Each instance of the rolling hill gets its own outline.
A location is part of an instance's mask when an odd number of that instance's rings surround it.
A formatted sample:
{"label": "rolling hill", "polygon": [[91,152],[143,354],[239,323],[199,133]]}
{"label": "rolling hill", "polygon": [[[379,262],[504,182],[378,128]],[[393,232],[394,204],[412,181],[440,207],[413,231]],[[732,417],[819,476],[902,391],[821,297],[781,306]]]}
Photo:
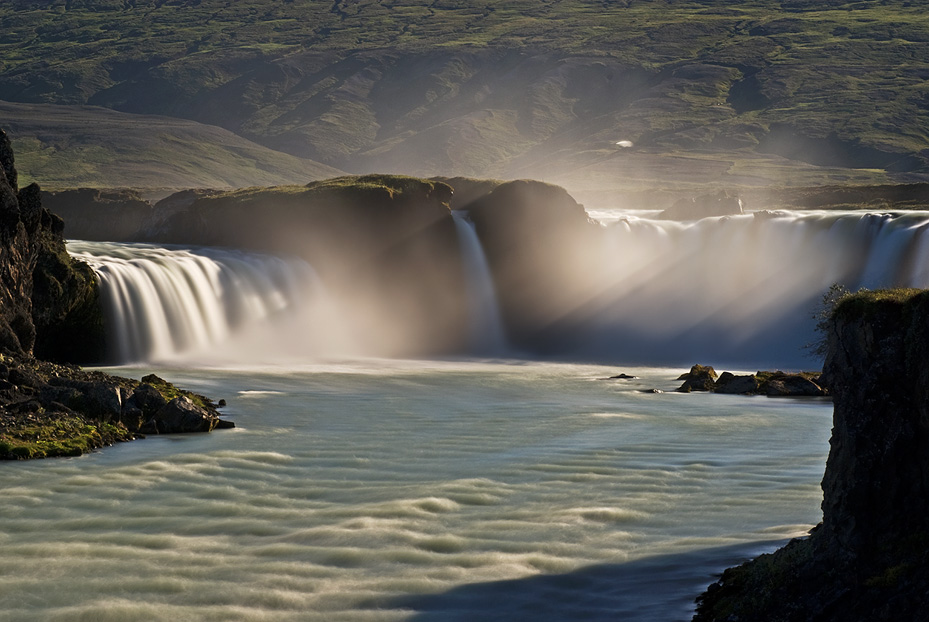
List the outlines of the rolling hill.
{"label": "rolling hill", "polygon": [[346,171],[541,178],[593,195],[655,187],[728,187],[911,182],[929,180],[929,13],[904,0],[862,1],[757,0],[735,4],[721,1],[485,0],[479,3],[460,0],[82,0],[13,0],[0,7],[0,99],[12,102],[97,106],[132,114],[155,114],[217,126],[270,149]]}

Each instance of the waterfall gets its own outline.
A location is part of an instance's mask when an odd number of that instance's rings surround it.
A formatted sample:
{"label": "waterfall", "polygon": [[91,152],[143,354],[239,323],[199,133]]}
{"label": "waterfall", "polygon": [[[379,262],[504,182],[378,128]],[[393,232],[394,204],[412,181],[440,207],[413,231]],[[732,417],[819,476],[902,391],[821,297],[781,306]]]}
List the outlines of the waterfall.
{"label": "waterfall", "polygon": [[620,353],[631,360],[659,362],[716,361],[797,365],[814,363],[803,353],[803,345],[814,340],[814,313],[823,293],[835,282],[852,289],[901,286],[929,287],[929,214],[917,212],[893,214],[850,212],[760,212],[681,223],[628,217],[606,227],[602,258],[606,267],[597,270],[600,294],[584,318],[577,338],[579,352],[607,359]]}
{"label": "waterfall", "polygon": [[[802,348],[815,340],[813,315],[824,292],[835,282],[851,290],[894,286],[929,287],[929,212],[879,214],[855,212],[761,212],[681,223],[626,216],[602,228],[601,245],[583,256],[590,259],[580,266],[565,261],[577,300],[555,327],[562,348],[550,354],[615,362],[682,365],[698,362],[722,365],[818,366]],[[349,314],[341,313],[307,262],[231,250],[103,243],[70,242],[69,252],[92,265],[100,277],[115,362],[161,359],[206,352],[235,361],[259,353],[277,359],[290,352],[295,358],[324,353],[366,352],[350,342],[355,335]],[[510,355],[497,299],[511,292],[495,292],[494,279],[473,225],[464,212],[454,212],[467,290],[471,355]],[[377,315],[377,298],[367,312]],[[546,280],[551,275],[537,274],[530,278]],[[551,251],[569,257],[564,248]],[[518,327],[520,317],[507,317]]]}
{"label": "waterfall", "polygon": [[[290,342],[306,342],[315,316],[326,305],[319,302],[326,297],[313,270],[306,262],[226,249],[204,248],[165,248],[150,245],[70,241],[68,247],[70,255],[91,265],[99,276],[112,360],[119,363],[169,359],[181,355],[223,350],[234,340],[240,348],[252,329],[271,323],[288,326]],[[285,323],[296,318],[300,321],[292,326]],[[265,339],[251,334],[253,342]]]}
{"label": "waterfall", "polygon": [[452,211],[460,245],[468,292],[470,327],[470,342],[472,354],[499,355],[505,351],[506,345],[505,331],[500,314],[491,271],[473,223],[468,218],[466,212]]}

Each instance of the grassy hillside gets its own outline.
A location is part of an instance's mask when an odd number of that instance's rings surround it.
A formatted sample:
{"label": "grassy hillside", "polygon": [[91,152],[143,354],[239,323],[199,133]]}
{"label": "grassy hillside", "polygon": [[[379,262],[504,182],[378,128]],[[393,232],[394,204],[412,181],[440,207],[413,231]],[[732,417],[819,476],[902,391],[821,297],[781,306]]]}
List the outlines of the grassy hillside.
{"label": "grassy hillside", "polygon": [[346,170],[505,177],[533,176],[604,193],[653,185],[790,185],[916,181],[929,179],[929,14],[917,3],[900,0],[866,1],[757,0],[748,2],[644,0],[486,0],[480,3],[448,0],[11,0],[0,7],[0,100],[97,105],[128,112],[174,116],[219,126],[270,148]]}
{"label": "grassy hillside", "polygon": [[149,115],[133,115],[96,107],[40,104],[14,104],[0,101],[0,121],[11,136],[21,185],[38,180],[45,189],[77,186],[159,188],[163,189],[201,187],[217,188],[302,183],[339,174],[337,169],[265,148],[220,128],[183,120]]}

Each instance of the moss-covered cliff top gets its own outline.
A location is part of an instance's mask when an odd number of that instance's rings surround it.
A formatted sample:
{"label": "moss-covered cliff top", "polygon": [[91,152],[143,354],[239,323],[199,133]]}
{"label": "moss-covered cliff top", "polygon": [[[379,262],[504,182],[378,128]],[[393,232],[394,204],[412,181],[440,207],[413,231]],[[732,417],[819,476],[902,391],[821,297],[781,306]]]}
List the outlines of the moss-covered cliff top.
{"label": "moss-covered cliff top", "polygon": [[835,313],[837,318],[850,319],[865,317],[876,312],[883,305],[889,304],[898,305],[905,305],[915,301],[929,299],[929,291],[912,288],[892,288],[894,289],[865,290],[848,294],[842,298],[836,306]]}

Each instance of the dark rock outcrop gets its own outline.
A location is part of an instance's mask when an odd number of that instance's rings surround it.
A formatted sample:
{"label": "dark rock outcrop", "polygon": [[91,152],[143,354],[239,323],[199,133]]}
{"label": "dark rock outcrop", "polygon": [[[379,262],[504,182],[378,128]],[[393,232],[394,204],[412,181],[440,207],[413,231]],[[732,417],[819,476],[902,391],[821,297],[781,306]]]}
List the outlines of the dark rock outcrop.
{"label": "dark rock outcrop", "polygon": [[759,371],[751,375],[735,375],[730,372],[725,372],[717,377],[716,371],[710,366],[694,365],[689,372],[681,375],[678,379],[685,381],[676,391],[681,392],[704,391],[725,394],[765,395],[772,397],[821,397],[829,394],[821,374],[808,372],[790,373],[779,371]]}
{"label": "dark rock outcrop", "polygon": [[606,276],[597,271],[606,267],[603,251],[604,230],[563,188],[537,181],[519,180],[501,184],[468,206],[468,212],[475,225],[492,272],[499,304],[508,335],[517,346],[532,351],[552,349],[568,352],[579,331],[587,330],[590,317],[615,300],[603,300],[602,284]]}
{"label": "dark rock outcrop", "polygon": [[760,387],[760,383],[755,375],[735,375],[727,371],[720,375],[715,384],[714,392],[725,394],[754,394],[758,392]]}
{"label": "dark rock outcrop", "polygon": [[82,370],[78,367],[41,361],[28,356],[6,354],[0,364],[0,459],[23,459],[79,454],[120,441],[131,440],[145,434],[205,432],[218,428],[234,427],[231,422],[219,420],[214,402],[203,396],[180,390],[156,376],[147,376],[141,381]]}
{"label": "dark rock outcrop", "polygon": [[42,202],[52,212],[61,217],[64,222],[64,235],[69,239],[100,241],[130,241],[134,239],[145,221],[151,218],[152,206],[134,190],[124,189],[113,190],[85,188],[56,191],[42,191]]}
{"label": "dark rock outcrop", "polygon": [[86,361],[98,360],[103,348],[102,316],[98,305],[96,279],[88,266],[72,260],[67,254],[62,236],[62,221],[42,206],[40,189],[34,183],[19,190],[12,150],[6,134],[0,130],[0,274],[0,350],[10,353],[35,353],[40,356],[59,360]]}
{"label": "dark rock outcrop", "polygon": [[690,371],[678,377],[678,380],[682,380],[685,382],[676,390],[680,392],[688,393],[694,391],[713,391],[716,385],[717,373],[713,367],[696,364],[692,367]]}
{"label": "dark rock outcrop", "polygon": [[807,539],[795,540],[777,552],[728,570],[698,601],[697,622],[749,620],[773,620],[793,622],[922,620],[929,609],[929,364],[929,292],[897,290],[856,294],[843,300],[835,310],[830,328],[824,375],[834,398],[834,426],[823,484],[823,522]]}

